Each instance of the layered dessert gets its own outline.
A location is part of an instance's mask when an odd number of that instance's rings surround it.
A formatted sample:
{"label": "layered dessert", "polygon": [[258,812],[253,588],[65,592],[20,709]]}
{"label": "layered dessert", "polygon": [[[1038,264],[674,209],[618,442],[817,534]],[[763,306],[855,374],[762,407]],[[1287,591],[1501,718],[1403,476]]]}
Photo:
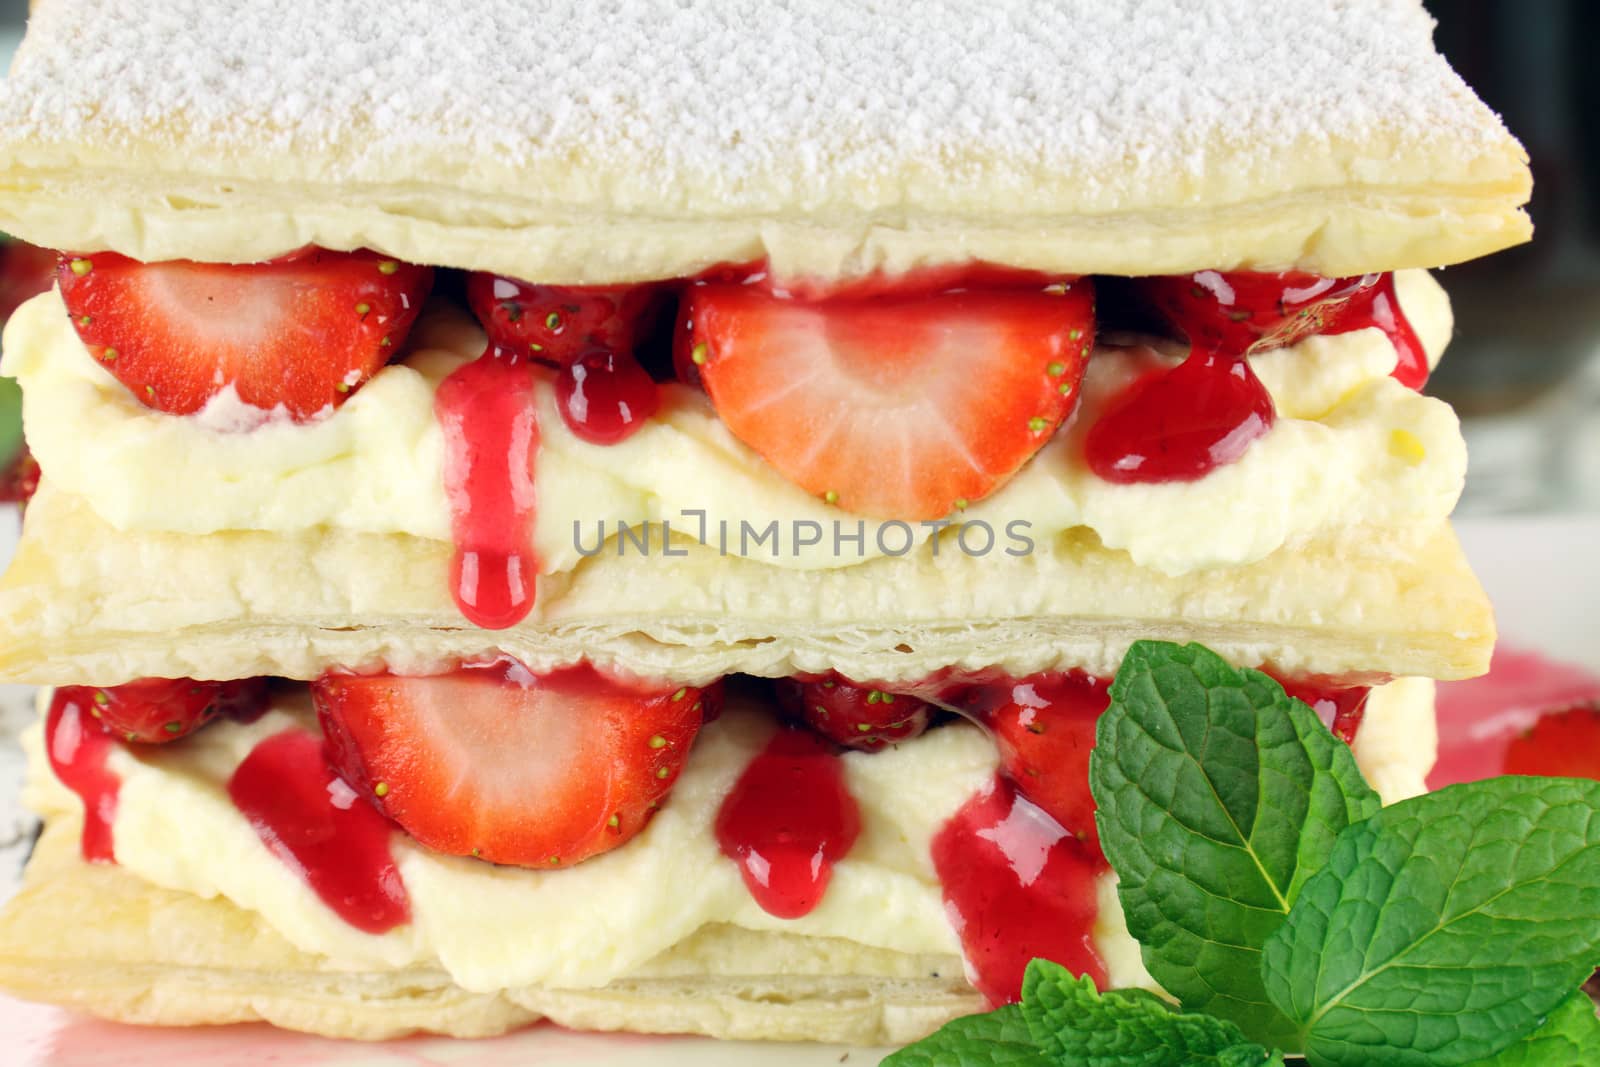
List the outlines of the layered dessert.
{"label": "layered dessert", "polygon": [[195,1024],[257,1019],[334,1036],[489,1035],[546,1017],[569,1027],[894,1043],[1018,995],[1024,965],[1043,956],[1107,986],[1149,985],[1098,846],[1086,764],[1111,675],[1134,640],[1195,641],[1275,677],[1324,716],[1386,799],[1419,793],[1434,753],[1432,682],[1486,669],[1493,618],[1448,526],[1467,463],[1454,414],[1422,390],[1452,331],[1448,298],[1428,272],[1527,238],[1523,152],[1434,51],[1419,4],[1118,4],[991,5],[980,28],[959,3],[901,12],[869,6],[449,4],[219,6],[40,3],[0,100],[0,228],[60,252],[56,287],[19,308],[3,339],[42,476],[0,596],[0,675],[43,686],[26,798],[47,820],[23,890],[0,914],[0,988],[134,1023]]}

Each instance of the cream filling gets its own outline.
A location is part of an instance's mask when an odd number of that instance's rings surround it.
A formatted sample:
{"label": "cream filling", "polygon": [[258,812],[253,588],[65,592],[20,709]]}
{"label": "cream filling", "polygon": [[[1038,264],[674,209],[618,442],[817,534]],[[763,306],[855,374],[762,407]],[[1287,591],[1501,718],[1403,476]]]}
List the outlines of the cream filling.
{"label": "cream filling", "polygon": [[[1457,420],[1447,405],[1402,387],[1390,377],[1396,353],[1381,331],[1370,329],[1304,341],[1251,359],[1253,367],[1274,398],[1280,418],[1238,461],[1188,483],[1118,485],[1102,481],[1082,461],[1082,437],[1111,398],[1149,362],[1148,350],[1098,347],[1089,365],[1078,409],[1067,425],[1008,483],[955,518],[973,525],[939,535],[936,547],[948,552],[1025,554],[1062,531],[1087,526],[1109,547],[1126,549],[1137,563],[1170,574],[1254,562],[1283,546],[1341,527],[1433,528],[1451,512],[1463,484],[1467,459]],[[205,534],[226,530],[294,531],[321,526],[449,540],[450,516],[442,481],[444,445],[433,411],[433,394],[446,374],[483,352],[484,337],[465,312],[438,305],[419,322],[409,358],[382,370],[335,413],[304,425],[277,418],[244,418],[226,396],[195,417],[175,417],[147,409],[87,354],[55,293],[35,298],[18,311],[4,334],[5,370],[24,387],[26,434],[43,469],[58,488],[86,499],[105,521],[123,530]],[[569,570],[610,536],[605,552],[639,550],[615,535],[619,524],[661,523],[729,553],[794,568],[833,568],[924,544],[937,533],[934,524],[863,521],[804,493],[728,432],[699,390],[666,385],[661,412],[630,439],[613,447],[588,444],[571,433],[559,415],[548,374],[537,385],[540,427],[534,543],[544,574]],[[1434,362],[1453,328],[1447,297],[1424,271],[1397,274],[1398,298]],[[651,550],[662,550],[659,526]]]}
{"label": "cream filling", "polygon": [[[109,766],[122,780],[113,833],[118,864],[152,883],[205,897],[222,897],[258,915],[296,946],[353,969],[391,969],[422,964],[442,966],[461,987],[480,993],[538,983],[553,988],[594,988],[631,974],[708,923],[826,937],[912,954],[958,955],[961,945],[946,916],[929,849],[936,832],[965,802],[991,781],[998,762],[993,744],[980,729],[955,723],[880,753],[844,755],[845,780],[860,809],[862,831],[851,853],[837,864],[825,896],[814,912],[793,921],[774,918],[757,905],[714,840],[712,826],[723,798],[775,727],[770,716],[733,697],[721,719],[704,727],[674,792],[644,832],[612,852],[561,871],[524,870],[431,853],[397,832],[392,843],[414,920],[379,936],[363,933],[338,918],[293,870],[272,855],[228,797],[225,783],[256,743],[290,726],[317,728],[303,689],[251,724],[222,723],[173,746],[113,752]],[[1433,764],[1432,683],[1405,678],[1373,692],[1355,754],[1386,800],[1399,799]],[[1114,986],[1151,985],[1115,902],[1114,879],[1107,875],[1092,888],[1102,908],[1093,936]],[[24,799],[38,811],[77,815],[82,805],[49,771],[37,724],[25,736],[32,770]]]}

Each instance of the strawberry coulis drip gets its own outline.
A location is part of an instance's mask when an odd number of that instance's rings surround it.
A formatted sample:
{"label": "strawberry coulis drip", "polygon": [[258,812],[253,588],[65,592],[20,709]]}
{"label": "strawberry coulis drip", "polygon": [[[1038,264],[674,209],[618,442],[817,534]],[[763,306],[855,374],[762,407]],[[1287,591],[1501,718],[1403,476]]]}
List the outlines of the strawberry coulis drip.
{"label": "strawberry coulis drip", "polygon": [[540,437],[532,368],[491,348],[482,357],[455,370],[441,383],[435,398],[435,416],[443,432],[445,444],[444,482],[451,513],[454,546],[450,583],[457,606],[467,620],[484,629],[504,629],[522,621],[533,607],[539,565],[530,539],[536,502],[534,474]]}
{"label": "strawberry coulis drip", "polygon": [[1096,475],[1107,481],[1120,484],[1194,481],[1242,457],[1251,444],[1271,428],[1277,416],[1271,397],[1242,354],[1195,348],[1181,364],[1146,374],[1117,396],[1089,431],[1085,444],[1087,462]]}
{"label": "strawberry coulis drip", "polygon": [[1093,928],[1099,912],[1095,881],[1107,866],[1098,849],[1083,844],[1022,795],[1010,781],[998,775],[989,789],[972,797],[939,831],[932,842],[932,858],[942,886],[946,909],[961,939],[970,982],[995,1006],[1019,1001],[1023,973],[1030,959],[1044,957],[1105,986],[1105,967],[1093,943]]}
{"label": "strawberry coulis drip", "polygon": [[721,805],[714,828],[721,851],[737,864],[748,890],[762,909],[779,918],[793,919],[808,914],[820,903],[830,881],[833,865],[850,851],[860,831],[859,810],[845,783],[837,751],[827,740],[803,730],[782,727],[748,766]]}
{"label": "strawberry coulis drip", "polygon": [[117,742],[94,721],[91,709],[71,692],[58,691],[52,701],[45,724],[45,748],[53,771],[58,779],[81,799],[84,810],[84,823],[81,839],[81,854],[86,861],[109,863],[115,861],[113,831],[120,781],[106,766],[107,758]]}
{"label": "strawberry coulis drip", "polygon": [[[1398,353],[1393,377],[1408,388],[1420,389],[1430,373],[1425,351],[1399,306],[1392,273],[1333,279],[1293,271],[1278,275],[1203,272],[1184,278],[1154,278],[1145,285],[1155,302],[1192,344],[1185,362],[1144,375],[1124,389],[1090,429],[1085,444],[1087,462],[1099,477],[1118,484],[1196,481],[1218,467],[1237,461],[1275,423],[1273,399],[1250,368],[1249,353],[1288,344],[1310,334],[1336,335],[1366,328],[1381,329]],[[1197,313],[1184,311],[1180,290],[1190,290],[1205,306]]]}
{"label": "strawberry coulis drip", "polygon": [[596,348],[578,359],[561,367],[555,385],[555,395],[563,420],[576,436],[592,444],[611,445],[627,439],[640,429],[660,406],[659,387],[631,354]]}
{"label": "strawberry coulis drip", "polygon": [[1419,391],[1429,378],[1430,370],[1425,349],[1401,310],[1395,290],[1393,273],[1384,273],[1374,285],[1363,289],[1348,301],[1321,333],[1335,335],[1365,328],[1377,328],[1385,334],[1397,352],[1397,364],[1391,375],[1404,386]]}
{"label": "strawberry coulis drip", "polygon": [[354,928],[378,935],[410,920],[409,900],[389,845],[394,826],[334,773],[325,759],[321,741],[309,731],[292,728],[259,742],[239,765],[228,783],[229,796],[270,851],[305,880],[319,898]]}

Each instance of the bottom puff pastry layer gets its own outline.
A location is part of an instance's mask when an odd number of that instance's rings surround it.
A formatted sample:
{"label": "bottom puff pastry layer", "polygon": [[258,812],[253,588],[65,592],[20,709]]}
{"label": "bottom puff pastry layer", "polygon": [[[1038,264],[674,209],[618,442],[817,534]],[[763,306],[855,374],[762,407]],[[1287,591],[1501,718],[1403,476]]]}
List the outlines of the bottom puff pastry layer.
{"label": "bottom puff pastry layer", "polygon": [[[26,872],[24,888],[0,914],[0,988],[29,999],[52,1002],[128,1023],[187,1025],[263,1020],[282,1027],[339,1037],[375,1039],[421,1031],[463,1036],[493,1035],[545,1018],[578,1029],[701,1034],[725,1038],[880,1044],[913,1041],[953,1018],[984,1007],[952,952],[898,950],[846,937],[740,925],[736,915],[699,926],[626,972],[585,988],[558,988],[551,982],[474,982],[469,990],[433,958],[382,967],[295,945],[260,913],[216,892],[205,894],[153,884],[126,866],[86,864],[77,854],[82,818],[67,795],[39,765],[37,742],[31,800],[48,814],[47,829]],[[1388,802],[1419,792],[1435,751],[1431,683],[1408,678],[1375,693],[1354,751],[1363,771]],[[1095,935],[1116,985],[1149,983],[1120,919],[1109,878],[1095,884],[1102,914]],[[231,850],[194,832],[164,847],[217,853],[228,867],[242,866]],[[700,885],[630,880],[641,892],[697,893]],[[451,904],[456,923],[482,906],[462,899]],[[204,805],[193,796],[168,804],[195,813]],[[898,792],[907,806],[922,807],[929,799]],[[270,881],[262,872],[244,872],[249,885]],[[866,898],[850,901],[852,912],[873,906]]]}
{"label": "bottom puff pastry layer", "polygon": [[913,682],[945,669],[998,669],[1015,676],[1074,667],[1109,676],[1132,641],[1142,638],[1203,643],[1237,664],[1274,666],[1281,674],[1339,676],[1352,681],[1410,675],[1450,679],[1486,671],[1495,632],[1489,606],[1447,524],[1415,532],[1352,528],[1331,539],[1289,546],[1254,564],[1168,576],[1137,565],[1081,529],[1038,544],[1029,556],[966,556],[951,544],[936,558],[928,551],[827,571],[795,571],[717,553],[690,541],[647,556],[613,543],[572,571],[540,580],[533,612],[516,627],[491,633],[465,623],[449,595],[450,544],[405,536],[314,530],[295,535],[242,532],[200,535],[118,532],[79,500],[45,486],[30,506],[20,548],[0,587],[0,677],[33,683],[114,685],[142,676],[217,678],[269,675],[307,679],[333,667],[386,666],[399,673],[423,673],[503,653],[539,672],[586,659],[598,666],[698,685],[732,672],[778,677],[833,670],[859,681]]}
{"label": "bottom puff pastry layer", "polygon": [[[55,1003],[119,1021],[158,1025],[194,1025],[257,1021],[325,1036],[375,1040],[422,1031],[469,1038],[504,1033],[544,1018],[575,1029],[700,1034],[724,1038],[891,1044],[915,1041],[951,1018],[983,1009],[983,1000],[966,984],[957,958],[909,956],[836,940],[709,926],[656,961],[647,973],[592,990],[551,990],[533,986],[490,993],[468,993],[435,967],[353,972],[293,947],[255,915],[221,898],[203,898],[151,885],[118,867],[88,865],[77,858],[77,825],[67,819],[50,825],[29,865],[25,886],[0,920],[0,987],[26,999]],[[717,973],[718,959],[763,960],[759,975]]]}

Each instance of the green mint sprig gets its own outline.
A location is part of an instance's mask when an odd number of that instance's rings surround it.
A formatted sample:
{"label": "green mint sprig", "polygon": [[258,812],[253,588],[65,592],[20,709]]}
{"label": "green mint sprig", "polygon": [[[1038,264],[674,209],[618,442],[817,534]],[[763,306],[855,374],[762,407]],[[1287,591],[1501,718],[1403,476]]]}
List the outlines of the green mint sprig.
{"label": "green mint sprig", "polygon": [[1284,1048],[1316,1067],[1382,1064],[1502,1067],[1600,1065],[1600,1023],[1587,996],[1573,991],[1600,959],[1600,781],[1507,777],[1457,786],[1381,809],[1346,747],[1331,736],[1311,711],[1258,671],[1237,670],[1203,647],[1140,642],[1126,656],[1100,723],[1090,769],[1103,849],[1120,878],[1119,895],[1147,968],[1182,1008],[1140,991],[1104,992],[1043,960],[1029,965],[1021,1003],[956,1022],[884,1061],[890,1067],[1166,1067],[1284,1063]]}
{"label": "green mint sprig", "polygon": [[1228,1018],[1265,1042],[1293,1043],[1300,1028],[1272,1002],[1262,982],[1261,949],[1286,918],[1306,879],[1323,863],[1340,831],[1377,813],[1382,803],[1362,777],[1348,746],[1335,739],[1312,711],[1260,672],[1240,672],[1201,646],[1176,647],[1142,642],[1129,650],[1113,686],[1111,708],[1100,719],[1090,770],[1104,852],[1119,876],[1119,894],[1130,932],[1140,942],[1146,969],[1188,1009]]}

